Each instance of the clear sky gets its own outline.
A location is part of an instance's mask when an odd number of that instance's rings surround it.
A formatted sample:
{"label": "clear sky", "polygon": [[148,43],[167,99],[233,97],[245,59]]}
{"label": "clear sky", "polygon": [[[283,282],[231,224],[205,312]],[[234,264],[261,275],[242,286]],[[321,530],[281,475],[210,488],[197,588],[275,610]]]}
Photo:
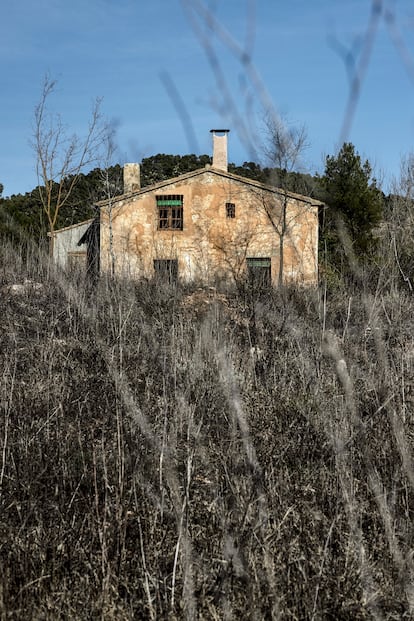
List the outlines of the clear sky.
{"label": "clear sky", "polygon": [[[46,73],[59,81],[49,107],[59,113],[70,131],[84,134],[94,98],[102,97],[102,113],[117,124],[118,151],[115,160],[121,163],[160,153],[211,153],[210,128],[230,127],[229,159],[238,164],[262,155],[264,106],[270,105],[292,125],[306,125],[309,146],[302,157],[302,170],[322,172],[325,155],[334,153],[344,139],[352,141],[362,156],[369,158],[385,187],[398,174],[400,159],[414,148],[414,2],[408,0],[48,0],[17,0],[7,3],[3,0],[0,45],[0,181],[4,186],[4,196],[32,190],[36,184],[34,155],[30,145],[34,111]],[[352,79],[359,76],[360,89],[348,107]]]}

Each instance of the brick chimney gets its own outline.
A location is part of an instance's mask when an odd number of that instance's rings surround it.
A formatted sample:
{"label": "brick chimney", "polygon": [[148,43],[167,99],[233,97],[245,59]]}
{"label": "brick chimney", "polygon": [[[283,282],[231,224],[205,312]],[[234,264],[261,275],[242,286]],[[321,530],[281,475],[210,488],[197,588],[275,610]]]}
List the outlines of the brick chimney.
{"label": "brick chimney", "polygon": [[227,172],[228,168],[227,149],[227,135],[230,130],[228,129],[214,129],[210,130],[213,136],[213,160],[212,167]]}
{"label": "brick chimney", "polygon": [[125,163],[123,169],[123,180],[124,188],[123,193],[127,194],[141,189],[140,176],[140,165],[137,163]]}

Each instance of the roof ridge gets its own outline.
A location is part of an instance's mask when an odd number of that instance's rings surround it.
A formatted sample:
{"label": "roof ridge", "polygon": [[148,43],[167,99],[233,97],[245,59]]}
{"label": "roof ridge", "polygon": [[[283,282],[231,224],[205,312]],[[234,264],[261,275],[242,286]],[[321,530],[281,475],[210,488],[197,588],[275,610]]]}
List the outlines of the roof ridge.
{"label": "roof ridge", "polygon": [[278,187],[266,184],[256,180],[216,168],[210,165],[187,172],[172,178],[166,179],[131,192],[115,196],[110,199],[104,199],[94,204],[99,207],[107,205],[110,201],[117,202],[153,191],[164,186],[202,174],[211,172],[218,175],[236,180],[243,183],[263,189],[270,192],[283,195],[314,205],[323,205],[324,203],[316,199],[289,191]]}

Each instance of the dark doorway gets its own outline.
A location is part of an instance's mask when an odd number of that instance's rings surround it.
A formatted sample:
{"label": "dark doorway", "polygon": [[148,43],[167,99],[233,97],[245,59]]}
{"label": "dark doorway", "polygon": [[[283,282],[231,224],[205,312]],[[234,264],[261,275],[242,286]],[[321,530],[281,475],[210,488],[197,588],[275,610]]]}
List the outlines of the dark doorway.
{"label": "dark doorway", "polygon": [[154,260],[154,266],[155,274],[156,278],[168,283],[173,284],[177,282],[178,278],[178,261],[170,259],[168,260]]}
{"label": "dark doorway", "polygon": [[269,288],[271,285],[271,258],[247,258],[247,275],[249,284],[254,288]]}

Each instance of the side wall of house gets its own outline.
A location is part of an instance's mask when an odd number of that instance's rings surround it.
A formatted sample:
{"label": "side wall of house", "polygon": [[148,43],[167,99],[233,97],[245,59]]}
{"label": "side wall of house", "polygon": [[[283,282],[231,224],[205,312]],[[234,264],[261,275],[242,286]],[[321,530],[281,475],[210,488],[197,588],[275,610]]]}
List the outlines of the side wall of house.
{"label": "side wall of house", "polygon": [[[115,203],[110,212],[102,207],[101,214],[101,269],[108,272],[114,258],[115,274],[133,277],[152,277],[154,273],[154,260],[177,260],[179,276],[186,280],[198,280],[205,283],[214,282],[217,278],[238,279],[246,272],[246,258],[270,258],[272,282],[277,284],[279,267],[280,227],[283,201],[275,193],[208,171],[199,175],[146,192]],[[318,229],[317,208],[298,200],[289,200],[286,211],[288,227],[284,240],[284,272],[286,281],[297,281],[311,284],[317,281],[317,235]],[[168,230],[159,228],[159,218],[156,196],[183,196],[183,230]],[[230,217],[226,204],[234,204],[234,217]]]}
{"label": "side wall of house", "polygon": [[78,246],[79,241],[90,225],[92,221],[87,221],[74,226],[59,230],[54,233],[53,244],[53,257],[55,262],[64,269],[68,268],[71,258],[72,258],[82,264],[84,263],[86,270],[86,262],[87,250],[86,246]]}

